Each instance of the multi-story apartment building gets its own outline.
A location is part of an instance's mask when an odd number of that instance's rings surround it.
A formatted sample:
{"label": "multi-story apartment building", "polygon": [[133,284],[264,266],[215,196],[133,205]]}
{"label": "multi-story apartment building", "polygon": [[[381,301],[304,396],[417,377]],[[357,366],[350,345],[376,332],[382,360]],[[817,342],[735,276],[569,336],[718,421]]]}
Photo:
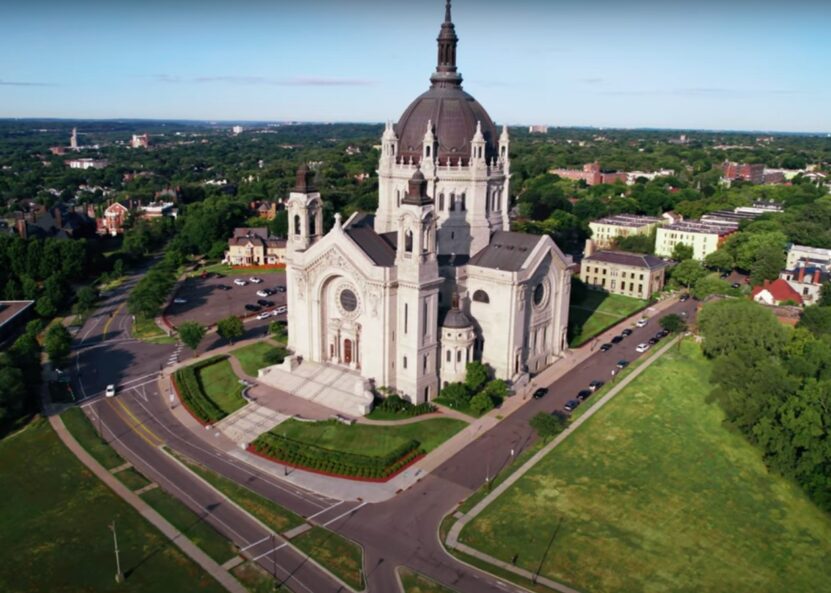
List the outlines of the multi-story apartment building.
{"label": "multi-story apartment building", "polygon": [[648,235],[656,229],[661,219],[653,217],[625,214],[621,214],[603,218],[589,223],[592,234],[592,241],[595,247],[600,248],[610,247],[616,238],[639,234]]}
{"label": "multi-story apartment building", "polygon": [[686,221],[657,228],[655,251],[657,256],[671,257],[677,244],[685,244],[693,248],[693,259],[702,260],[709,254],[717,250],[730,235],[738,230],[738,226],[734,224],[717,224],[695,221]]}
{"label": "multi-story apartment building", "polygon": [[626,296],[642,299],[648,299],[663,288],[665,281],[665,272],[669,263],[655,256],[619,251],[601,251],[583,259],[581,263],[581,280],[591,287]]}
{"label": "multi-story apartment building", "polygon": [[787,269],[794,269],[802,262],[809,264],[814,264],[823,268],[827,271],[831,271],[831,249],[820,248],[790,244],[788,252],[786,262]]}

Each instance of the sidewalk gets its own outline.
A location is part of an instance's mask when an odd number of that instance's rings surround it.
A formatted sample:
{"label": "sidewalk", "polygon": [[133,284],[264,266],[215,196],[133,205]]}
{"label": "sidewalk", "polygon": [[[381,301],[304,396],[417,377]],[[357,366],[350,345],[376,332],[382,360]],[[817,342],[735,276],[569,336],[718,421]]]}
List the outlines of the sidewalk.
{"label": "sidewalk", "polygon": [[229,573],[200,549],[189,539],[119,481],[108,471],[89,455],[67,430],[61,418],[56,415],[50,415],[48,419],[53,429],[64,444],[94,475],[156,528],[186,555],[216,580],[223,588],[232,593],[247,593],[247,589],[243,586]]}

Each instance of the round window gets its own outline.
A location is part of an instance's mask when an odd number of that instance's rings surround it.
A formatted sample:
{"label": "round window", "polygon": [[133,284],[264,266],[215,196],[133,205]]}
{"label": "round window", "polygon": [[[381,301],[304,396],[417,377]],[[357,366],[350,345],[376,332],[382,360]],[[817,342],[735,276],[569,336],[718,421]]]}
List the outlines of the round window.
{"label": "round window", "polygon": [[354,312],[357,308],[358,302],[357,298],[355,294],[352,290],[348,289],[344,289],[340,294],[340,303],[344,310],[348,312]]}
{"label": "round window", "polygon": [[545,286],[541,283],[534,288],[533,297],[534,304],[538,306],[542,303],[545,296]]}

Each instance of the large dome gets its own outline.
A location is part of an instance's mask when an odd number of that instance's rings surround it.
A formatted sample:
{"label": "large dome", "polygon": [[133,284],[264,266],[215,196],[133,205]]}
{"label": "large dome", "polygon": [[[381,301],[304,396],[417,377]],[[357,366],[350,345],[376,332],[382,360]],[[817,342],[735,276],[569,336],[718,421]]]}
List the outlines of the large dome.
{"label": "large dome", "polygon": [[420,96],[405,110],[395,129],[399,144],[398,154],[406,161],[420,162],[422,154],[424,137],[430,121],[438,144],[437,159],[442,164],[446,164],[449,158],[455,165],[461,157],[464,164],[471,158],[471,141],[480,122],[486,145],[486,159],[496,158],[498,137],[495,125],[486,111],[474,98],[461,88],[462,78],[456,68],[456,52],[458,40],[451,17],[450,4],[448,0],[444,19],[438,39],[438,58],[436,70],[431,77],[431,88]]}
{"label": "large dome", "polygon": [[414,162],[419,162],[423,151],[423,141],[429,121],[431,121],[438,145],[437,158],[442,165],[450,158],[454,165],[460,157],[466,163],[471,156],[471,140],[476,132],[477,122],[481,122],[482,132],[486,142],[486,156],[488,160],[497,156],[498,135],[495,125],[486,111],[473,97],[456,85],[443,87],[435,85],[412,102],[403,114],[395,128],[399,141],[399,155],[408,161],[411,156]]}

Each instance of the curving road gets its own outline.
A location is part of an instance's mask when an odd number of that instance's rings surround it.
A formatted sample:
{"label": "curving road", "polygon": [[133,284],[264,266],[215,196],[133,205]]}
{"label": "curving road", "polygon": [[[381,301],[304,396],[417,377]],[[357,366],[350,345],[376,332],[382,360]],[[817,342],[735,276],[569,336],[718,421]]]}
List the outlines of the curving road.
{"label": "curving road", "polygon": [[[211,444],[211,434],[195,435],[179,423],[170,412],[168,395],[158,385],[159,372],[167,362],[190,357],[193,353],[173,345],[152,345],[129,338],[130,318],[123,304],[138,276],[134,276],[111,295],[76,335],[73,380],[75,391],[83,397],[83,407],[115,448],[141,471],[187,504],[292,590],[313,593],[345,590],[338,582],[284,545],[281,539],[237,509],[170,458],[160,446],[180,452],[297,513],[359,542],[365,549],[365,568],[369,591],[384,593],[398,591],[394,568],[404,564],[461,593],[500,593],[525,590],[461,563],[445,552],[438,538],[438,526],[447,513],[511,462],[511,450],[516,456],[536,439],[527,422],[538,411],[552,412],[595,379],[607,380],[618,359],[636,360],[635,345],[648,339],[659,329],[656,322],[634,330],[633,334],[608,352],[597,352],[550,385],[547,397],[530,401],[408,490],[380,504],[335,501],[281,481],[230,458]],[[696,302],[676,303],[664,313],[685,311],[690,317],[695,313]],[[101,396],[107,383],[119,384],[119,397],[106,399]],[[247,325],[248,337],[261,333],[267,321]],[[210,336],[204,350],[220,345],[218,337]]]}

